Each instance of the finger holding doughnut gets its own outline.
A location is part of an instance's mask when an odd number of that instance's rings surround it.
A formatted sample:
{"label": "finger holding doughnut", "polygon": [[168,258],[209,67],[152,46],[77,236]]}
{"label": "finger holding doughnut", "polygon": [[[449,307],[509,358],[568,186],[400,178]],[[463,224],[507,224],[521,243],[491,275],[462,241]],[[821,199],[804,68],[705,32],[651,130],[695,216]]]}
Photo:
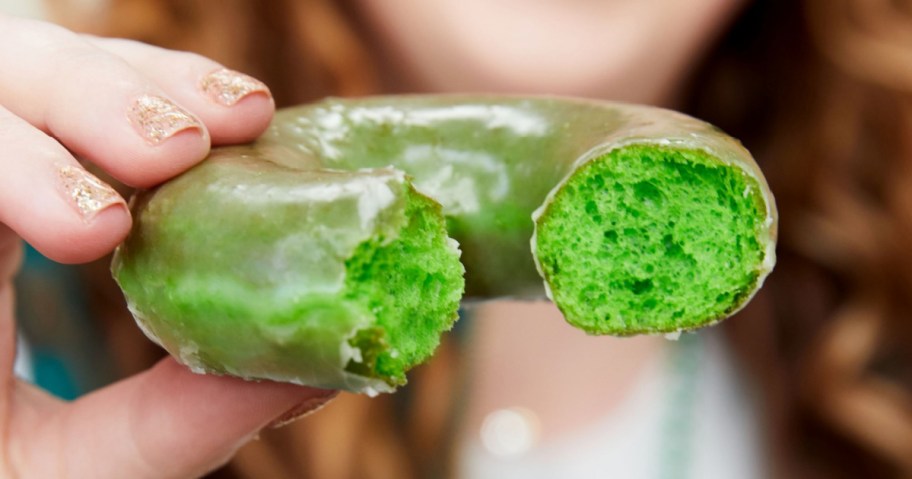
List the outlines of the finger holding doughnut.
{"label": "finger holding doughnut", "polygon": [[125,237],[130,227],[130,216],[123,199],[115,190],[87,171],[57,142],[0,106],[0,143],[4,149],[4,155],[0,156],[0,169],[5,172],[0,177],[0,220],[42,253],[54,260],[67,263],[88,261],[106,254]]}
{"label": "finger holding doughnut", "polygon": [[210,143],[209,133],[201,120],[171,97],[153,81],[131,67],[127,62],[93,45],[80,36],[54,25],[0,16],[0,28],[8,40],[0,43],[0,65],[8,66],[0,80],[0,104],[29,123],[55,137],[72,152],[97,164],[124,183],[135,186],[150,186],[161,182],[192,166],[208,154]]}
{"label": "finger holding doughnut", "polygon": [[[274,113],[272,99],[264,85],[197,56],[135,47],[118,52],[98,47],[94,41],[52,25],[0,15],[0,147],[0,300],[0,477],[55,477],[61,474],[83,477],[197,477],[223,463],[258,430],[325,403],[333,393],[310,388],[197,375],[167,359],[150,371],[68,404],[12,376],[16,336],[11,279],[21,262],[21,237],[50,259],[66,263],[90,261],[110,252],[127,235],[132,221],[124,199],[111,187],[85,169],[79,160],[91,162],[126,184],[143,187],[159,184],[202,160],[210,150],[210,124],[221,142],[247,141],[263,131]],[[96,433],[88,444],[85,439],[88,429]]]}
{"label": "finger holding doughnut", "polygon": [[86,37],[92,44],[124,59],[135,69],[154,81],[182,104],[186,106],[199,116],[208,129],[214,144],[226,144],[246,142],[254,139],[265,130],[273,116],[275,105],[268,87],[263,83],[245,74],[228,69],[209,59],[193,53],[172,51],[130,40]]}

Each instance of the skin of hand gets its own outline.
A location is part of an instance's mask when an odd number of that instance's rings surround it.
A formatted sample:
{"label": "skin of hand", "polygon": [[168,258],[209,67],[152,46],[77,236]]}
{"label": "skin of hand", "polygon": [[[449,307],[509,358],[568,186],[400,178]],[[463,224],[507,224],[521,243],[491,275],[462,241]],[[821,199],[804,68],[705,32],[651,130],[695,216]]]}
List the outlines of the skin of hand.
{"label": "skin of hand", "polygon": [[104,182],[87,172],[75,157],[91,163],[128,186],[147,187],[169,179],[204,158],[212,144],[245,142],[261,134],[273,116],[274,104],[266,85],[199,56],[169,51],[133,42],[81,36],[51,24],[0,16],[0,143],[3,153],[0,157],[0,228],[0,477],[178,478],[199,476],[227,461],[239,447],[265,427],[291,419],[328,401],[335,392],[285,384],[248,382],[232,378],[195,375],[168,357],[148,371],[66,403],[13,376],[16,331],[12,280],[21,263],[23,238],[49,258],[66,263],[87,262],[109,253],[128,233],[132,221],[124,200]]}

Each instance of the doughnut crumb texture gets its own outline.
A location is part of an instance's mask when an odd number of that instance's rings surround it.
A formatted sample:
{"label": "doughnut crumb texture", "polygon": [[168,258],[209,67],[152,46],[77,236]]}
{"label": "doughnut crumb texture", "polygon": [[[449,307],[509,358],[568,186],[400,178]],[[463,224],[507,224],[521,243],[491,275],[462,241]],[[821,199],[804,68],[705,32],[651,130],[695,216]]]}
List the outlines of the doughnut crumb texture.
{"label": "doughnut crumb texture", "polygon": [[558,190],[539,218],[536,239],[537,258],[550,287],[552,297],[572,324],[592,334],[630,335],[644,333],[668,333],[699,328],[722,319],[740,307],[757,287],[767,250],[767,208],[759,184],[740,166],[723,163],[702,151],[655,145],[630,145],[612,151],[585,164]]}
{"label": "doughnut crumb texture", "polygon": [[347,372],[381,379],[392,385],[405,385],[405,372],[430,357],[438,345],[441,332],[451,329],[464,290],[463,267],[458,261],[457,244],[446,236],[439,205],[419,194],[412,194],[406,210],[407,224],[394,241],[388,243],[382,238],[375,238],[361,244],[346,262],[345,300],[370,313],[375,318],[372,326],[358,330],[348,343],[358,350],[360,358],[352,358],[345,367]]}

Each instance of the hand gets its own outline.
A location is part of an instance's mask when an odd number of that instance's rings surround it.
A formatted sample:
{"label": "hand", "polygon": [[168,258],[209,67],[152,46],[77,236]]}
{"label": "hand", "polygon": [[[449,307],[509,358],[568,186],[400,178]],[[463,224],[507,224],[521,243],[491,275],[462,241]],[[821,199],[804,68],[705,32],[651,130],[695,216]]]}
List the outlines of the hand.
{"label": "hand", "polygon": [[244,142],[262,133],[275,109],[266,86],[196,55],[168,51],[133,42],[81,36],[49,24],[0,16],[0,152],[0,342],[0,477],[89,477],[96,478],[189,477],[201,475],[226,461],[245,442],[268,424],[329,399],[328,391],[269,382],[255,383],[224,377],[195,375],[169,358],[147,371],[67,404],[12,376],[15,349],[12,279],[21,261],[21,237],[51,259],[72,264],[92,260],[110,252],[127,234],[132,220],[121,196],[82,167],[75,154],[128,185],[144,187],[157,184],[192,166],[206,156],[211,144]]}

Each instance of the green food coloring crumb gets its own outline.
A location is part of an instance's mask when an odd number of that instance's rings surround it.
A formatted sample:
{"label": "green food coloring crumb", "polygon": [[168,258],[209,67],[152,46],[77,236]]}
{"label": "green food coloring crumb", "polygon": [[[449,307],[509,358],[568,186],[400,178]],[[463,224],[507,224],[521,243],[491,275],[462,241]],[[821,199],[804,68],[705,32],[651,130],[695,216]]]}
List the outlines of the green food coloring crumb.
{"label": "green food coloring crumb", "polygon": [[350,372],[383,379],[392,385],[405,384],[405,371],[427,359],[438,346],[440,334],[452,327],[464,288],[463,268],[450,244],[439,205],[424,196],[413,192],[409,195],[406,210],[408,222],[394,241],[386,242],[384,238],[375,238],[360,245],[346,263],[345,300],[358,304],[376,318],[374,326],[357,332],[349,343],[361,351],[361,362],[351,361],[346,368]]}
{"label": "green food coloring crumb", "polygon": [[703,151],[657,146],[635,145],[614,150],[586,164],[562,186],[537,222],[537,256],[555,298],[570,323],[592,334],[626,335],[680,331],[697,328],[723,318],[741,305],[758,283],[758,268],[765,256],[765,244],[760,240],[767,212],[759,184],[739,167],[720,163]]}

